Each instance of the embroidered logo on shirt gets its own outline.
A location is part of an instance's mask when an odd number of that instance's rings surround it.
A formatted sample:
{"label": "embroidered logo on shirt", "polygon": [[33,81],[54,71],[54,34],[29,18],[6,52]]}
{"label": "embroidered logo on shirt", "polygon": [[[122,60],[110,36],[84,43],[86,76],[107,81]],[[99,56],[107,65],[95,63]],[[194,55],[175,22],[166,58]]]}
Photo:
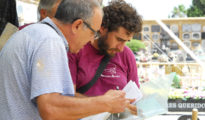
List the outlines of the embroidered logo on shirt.
{"label": "embroidered logo on shirt", "polygon": [[102,72],[101,77],[112,78],[118,78],[121,76],[117,75],[117,69],[116,65],[112,63],[108,63],[106,69],[104,69],[103,74]]}

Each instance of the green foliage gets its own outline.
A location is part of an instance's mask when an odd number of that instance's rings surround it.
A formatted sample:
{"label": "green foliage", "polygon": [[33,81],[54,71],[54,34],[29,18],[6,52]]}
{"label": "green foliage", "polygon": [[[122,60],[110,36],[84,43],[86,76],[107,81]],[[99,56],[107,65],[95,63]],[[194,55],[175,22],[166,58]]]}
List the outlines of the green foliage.
{"label": "green foliage", "polygon": [[192,1],[192,5],[187,11],[187,16],[190,17],[200,17],[205,16],[205,8],[204,10],[205,6],[205,0],[194,0]]}
{"label": "green foliage", "polygon": [[205,0],[200,0],[201,4],[205,5]]}
{"label": "green foliage", "polygon": [[144,49],[145,47],[144,43],[142,41],[134,39],[132,39],[132,40],[126,43],[126,44],[133,52],[137,52],[141,49]]}
{"label": "green foliage", "polygon": [[184,5],[179,5],[178,7],[174,7],[173,11],[172,11],[171,16],[168,17],[175,18],[180,18],[188,16],[187,15],[187,11]]}
{"label": "green foliage", "polygon": [[175,75],[173,81],[172,87],[177,88],[181,88],[181,81],[178,75],[175,73]]}
{"label": "green foliage", "polygon": [[189,8],[187,12],[188,12],[187,15],[189,17],[200,17],[204,16],[203,11],[195,6],[191,6],[193,7]]}
{"label": "green foliage", "polygon": [[170,17],[172,18],[176,18],[187,17],[185,16],[190,17],[204,17],[205,15],[205,0],[192,0],[192,6],[191,4],[190,8],[186,9],[184,5],[179,5],[178,7],[174,7],[173,11],[172,11],[170,16],[169,14],[169,19]]}

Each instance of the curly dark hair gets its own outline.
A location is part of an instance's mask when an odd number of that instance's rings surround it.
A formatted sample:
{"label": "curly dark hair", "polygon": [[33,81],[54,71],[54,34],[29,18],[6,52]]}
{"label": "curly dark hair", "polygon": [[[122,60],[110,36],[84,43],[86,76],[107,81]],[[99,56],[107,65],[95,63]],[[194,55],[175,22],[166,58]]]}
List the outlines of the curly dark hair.
{"label": "curly dark hair", "polygon": [[103,27],[108,29],[108,32],[117,31],[119,27],[121,27],[125,28],[128,32],[133,33],[137,33],[141,31],[142,29],[142,20],[141,16],[137,13],[136,9],[135,9],[129,4],[122,0],[115,0],[110,2],[109,1],[109,5],[103,8],[104,14],[102,25]]}

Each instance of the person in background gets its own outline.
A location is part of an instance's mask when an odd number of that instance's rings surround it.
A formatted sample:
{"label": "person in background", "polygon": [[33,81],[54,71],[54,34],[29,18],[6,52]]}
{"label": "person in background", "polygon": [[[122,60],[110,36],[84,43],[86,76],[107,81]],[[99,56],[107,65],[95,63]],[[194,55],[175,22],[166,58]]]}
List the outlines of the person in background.
{"label": "person in background", "polygon": [[40,20],[40,21],[47,17],[53,18],[55,15],[58,7],[61,1],[62,0],[40,0],[38,7],[38,9],[37,13],[40,18],[37,19]]}
{"label": "person in background", "polygon": [[103,95],[97,97],[79,98],[74,96],[75,92],[68,64],[67,50],[73,53],[77,53],[87,42],[92,41],[96,34],[88,28],[88,24],[93,30],[98,31],[100,28],[102,22],[103,12],[98,2],[94,0],[62,0],[59,6],[56,14],[54,18],[46,18],[40,22],[29,26],[22,30],[15,33],[7,42],[0,53],[0,119],[3,120],[49,120],[74,120],[102,112],[109,112],[114,113],[123,112],[130,100],[126,99],[124,91],[111,90]]}
{"label": "person in background", "polygon": [[[40,0],[39,4],[38,5],[38,9],[37,13],[38,21],[40,21],[47,17],[53,18],[55,16],[59,3],[60,5],[61,0]],[[31,24],[26,24],[22,26],[19,27],[19,30],[21,30],[27,26],[32,24],[34,23],[29,23]]]}
{"label": "person in background", "polygon": [[5,27],[8,22],[16,26],[17,27],[19,26],[17,13],[16,6],[16,0],[1,0],[0,5],[0,37],[1,35],[1,34],[3,31]]}
{"label": "person in background", "polygon": [[[128,41],[131,40],[135,33],[141,32],[142,26],[142,18],[131,5],[122,0],[114,0],[109,3],[109,5],[103,8],[104,15],[101,27],[99,32],[101,36],[97,39],[93,41],[86,44],[82,50],[77,54],[68,53],[69,61],[69,65],[71,72],[72,78],[77,92],[82,87],[89,83],[95,75],[100,63],[105,56],[109,56],[110,59],[106,67],[94,85],[90,87],[87,91],[83,93],[86,96],[96,96],[101,95],[105,93],[109,90],[119,88],[121,91],[124,87],[130,80],[134,81],[137,85],[139,87],[138,75],[137,70],[136,61],[133,52],[124,44]],[[81,94],[75,94],[79,96],[84,96]],[[132,106],[133,110],[136,110],[134,106]]]}

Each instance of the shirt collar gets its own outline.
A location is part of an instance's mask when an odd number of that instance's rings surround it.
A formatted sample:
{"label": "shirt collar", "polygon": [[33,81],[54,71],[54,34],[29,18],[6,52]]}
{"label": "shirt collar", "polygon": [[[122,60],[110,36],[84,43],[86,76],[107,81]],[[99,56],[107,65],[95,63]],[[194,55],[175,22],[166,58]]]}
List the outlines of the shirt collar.
{"label": "shirt collar", "polygon": [[61,31],[53,22],[49,17],[47,17],[40,22],[41,23],[46,23],[52,26],[53,30],[54,28],[55,30],[58,34],[63,40],[66,47],[67,52],[69,48],[68,43],[65,37]]}

